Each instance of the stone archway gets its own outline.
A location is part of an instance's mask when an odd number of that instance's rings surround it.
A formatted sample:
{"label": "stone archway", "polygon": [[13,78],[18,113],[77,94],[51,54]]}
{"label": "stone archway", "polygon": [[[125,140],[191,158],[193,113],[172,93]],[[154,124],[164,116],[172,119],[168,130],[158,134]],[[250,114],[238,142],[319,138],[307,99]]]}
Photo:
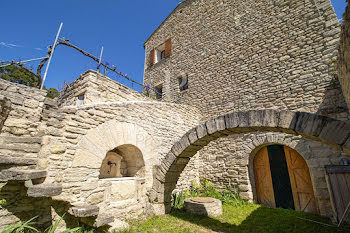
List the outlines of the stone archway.
{"label": "stone archway", "polygon": [[157,170],[152,189],[149,195],[150,202],[153,203],[157,213],[169,212],[170,208],[171,194],[181,173],[191,158],[200,150],[210,142],[218,138],[234,134],[246,133],[260,131],[271,132],[283,132],[288,134],[299,135],[313,140],[320,141],[338,150],[350,153],[350,141],[349,137],[350,129],[350,124],[345,122],[319,115],[310,113],[285,111],[269,110],[254,110],[243,112],[235,112],[212,119],[190,130],[177,142],[173,146],[170,151],[165,157]]}
{"label": "stone archway", "polygon": [[156,149],[156,144],[152,137],[141,127],[135,124],[119,122],[112,120],[100,125],[94,129],[90,130],[87,135],[81,138],[77,146],[78,149],[74,158],[72,165],[72,169],[83,168],[92,170],[96,170],[96,179],[98,179],[100,169],[105,158],[108,153],[116,148],[118,148],[123,151],[128,147],[138,148],[143,157],[144,173],[145,185],[148,190],[152,187],[153,179],[153,166],[157,165],[158,161]]}

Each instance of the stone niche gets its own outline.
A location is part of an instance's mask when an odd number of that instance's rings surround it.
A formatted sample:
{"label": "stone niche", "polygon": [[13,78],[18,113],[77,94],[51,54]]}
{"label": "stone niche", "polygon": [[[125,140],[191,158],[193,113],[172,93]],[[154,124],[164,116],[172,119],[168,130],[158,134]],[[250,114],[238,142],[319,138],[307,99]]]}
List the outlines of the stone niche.
{"label": "stone niche", "polygon": [[140,150],[136,147],[132,145],[122,145],[112,150],[107,153],[105,158],[102,163],[100,171],[99,179],[113,178],[132,177],[143,178],[145,174],[144,167],[145,166],[142,154]]}

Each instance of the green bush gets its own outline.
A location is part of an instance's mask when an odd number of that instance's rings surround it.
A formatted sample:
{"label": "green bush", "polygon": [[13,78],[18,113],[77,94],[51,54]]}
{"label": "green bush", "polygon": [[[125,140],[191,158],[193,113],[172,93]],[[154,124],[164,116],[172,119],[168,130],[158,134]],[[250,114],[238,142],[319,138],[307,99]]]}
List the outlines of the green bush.
{"label": "green bush", "polygon": [[183,208],[184,202],[185,199],[191,197],[210,197],[215,198],[221,200],[225,204],[230,204],[240,206],[247,204],[247,202],[240,197],[238,190],[236,186],[230,187],[220,191],[213,183],[203,178],[201,179],[199,185],[196,181],[192,181],[190,190],[186,190],[185,192],[179,192],[172,195],[172,207],[179,209]]}

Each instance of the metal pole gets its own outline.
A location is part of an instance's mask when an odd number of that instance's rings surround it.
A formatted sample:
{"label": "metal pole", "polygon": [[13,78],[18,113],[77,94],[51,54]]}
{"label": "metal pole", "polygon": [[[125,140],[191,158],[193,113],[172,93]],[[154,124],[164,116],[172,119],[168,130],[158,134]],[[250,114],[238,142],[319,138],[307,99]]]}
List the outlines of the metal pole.
{"label": "metal pole", "polygon": [[56,44],[60,33],[63,25],[63,23],[61,22],[58,32],[56,36],[54,44],[53,44],[51,52],[49,57],[48,64],[47,64],[43,79],[43,81],[42,81],[40,89],[42,89],[44,85],[44,84],[47,74],[50,64],[53,54],[55,47]]}
{"label": "metal pole", "polygon": [[48,57],[41,57],[43,58],[38,58],[34,59],[26,60],[19,62],[13,62],[12,64],[12,62],[8,64],[2,65],[1,64],[0,68],[12,65],[13,64],[22,64],[33,61],[42,60]]}
{"label": "metal pole", "polygon": [[[104,47],[102,46],[100,54],[99,62],[99,66],[101,64],[102,58]],[[99,72],[99,69],[98,70]]]}

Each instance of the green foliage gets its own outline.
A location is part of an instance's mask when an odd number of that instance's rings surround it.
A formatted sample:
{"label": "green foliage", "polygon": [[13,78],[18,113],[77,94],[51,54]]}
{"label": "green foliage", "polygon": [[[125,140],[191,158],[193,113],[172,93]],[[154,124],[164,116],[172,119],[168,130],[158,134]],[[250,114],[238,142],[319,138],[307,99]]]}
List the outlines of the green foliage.
{"label": "green foliage", "polygon": [[[24,85],[31,87],[38,87],[39,85],[39,78],[23,68],[19,67],[15,65],[11,65],[4,67],[0,68],[0,78],[8,81]],[[58,90],[54,88],[47,89],[46,87],[42,88],[47,91],[48,91],[47,96],[48,97],[53,99],[54,98],[59,94]]]}
{"label": "green foliage", "polygon": [[172,195],[173,202],[172,200],[172,205],[174,208],[181,209],[183,207],[184,203],[184,201],[186,197],[184,192],[179,192]]}
{"label": "green foliage", "polygon": [[47,91],[47,97],[53,99],[57,97],[59,93],[59,91],[57,89],[53,88],[47,89],[44,85],[43,89]]}
{"label": "green foliage", "polygon": [[[33,221],[38,217],[35,217],[23,223],[21,222],[7,226],[1,233],[30,233],[41,232],[33,226],[33,225],[37,224]],[[61,233],[95,233],[94,229],[85,225],[84,225],[71,229],[67,229]],[[44,233],[60,233],[56,230],[61,222],[63,217],[53,223],[50,227],[43,232]]]}
{"label": "green foliage", "polygon": [[15,65],[11,65],[4,67],[0,68],[0,78],[16,83],[21,84],[32,87],[38,87],[39,83],[39,78],[28,71]]}
{"label": "green foliage", "polygon": [[[4,199],[0,199],[0,207],[6,205],[6,200]],[[0,195],[1,193],[1,187],[0,189]]]}
{"label": "green foliage", "polygon": [[23,223],[21,222],[7,226],[1,233],[27,233],[40,232],[35,228],[32,226],[35,224],[34,219],[38,218],[36,217],[35,217]]}
{"label": "green foliage", "polygon": [[175,209],[179,209],[183,208],[185,199],[191,197],[210,197],[215,198],[221,200],[225,204],[231,204],[237,206],[242,206],[248,203],[240,197],[237,188],[235,187],[226,188],[225,190],[219,191],[217,187],[211,182],[205,179],[201,179],[199,185],[196,181],[192,181],[191,185],[191,189],[184,192],[180,192],[172,195],[172,205]]}

